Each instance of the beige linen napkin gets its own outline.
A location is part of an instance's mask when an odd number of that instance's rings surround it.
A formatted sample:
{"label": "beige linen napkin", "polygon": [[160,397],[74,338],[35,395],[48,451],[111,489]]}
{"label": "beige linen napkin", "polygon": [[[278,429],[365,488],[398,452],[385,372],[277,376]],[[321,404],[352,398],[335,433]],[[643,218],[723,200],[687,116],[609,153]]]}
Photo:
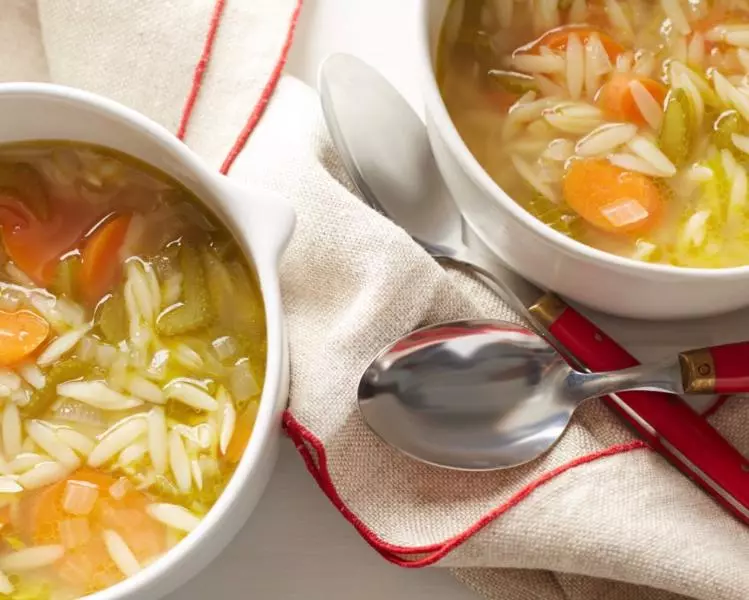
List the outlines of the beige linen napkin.
{"label": "beige linen napkin", "polygon": [[[419,464],[386,448],[363,426],[354,403],[357,378],[378,348],[419,325],[457,317],[482,316],[515,318],[495,295],[463,274],[443,271],[400,230],[370,210],[355,197],[324,129],[315,92],[293,79],[282,79],[262,119],[263,108],[278,74],[289,29],[299,7],[297,0],[195,0],[179,3],[156,0],[38,0],[38,10],[29,0],[5,0],[0,28],[0,57],[0,80],[44,79],[94,90],[133,106],[176,132],[209,163],[234,177],[279,190],[296,204],[299,225],[283,264],[283,283],[291,346],[292,390],[285,426],[324,493],[384,559],[409,567],[433,565],[453,568],[457,577],[488,598],[506,600],[674,600],[685,597],[707,600],[744,600],[749,597],[749,532],[623,427],[603,405],[593,401],[584,408],[553,452],[529,465],[504,472],[477,474],[449,472]],[[749,454],[748,409],[738,401],[728,401],[712,419],[744,452]]]}

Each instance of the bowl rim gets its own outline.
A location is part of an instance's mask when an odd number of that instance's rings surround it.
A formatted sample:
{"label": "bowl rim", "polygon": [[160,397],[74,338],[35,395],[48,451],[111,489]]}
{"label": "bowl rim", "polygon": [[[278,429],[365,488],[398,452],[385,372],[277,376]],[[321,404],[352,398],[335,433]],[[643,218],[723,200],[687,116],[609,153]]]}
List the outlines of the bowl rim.
{"label": "bowl rim", "polygon": [[[205,190],[211,201],[201,199],[212,213],[226,224],[238,240],[244,253],[254,267],[260,284],[265,314],[267,341],[265,375],[254,429],[247,446],[226,487],[195,529],[156,560],[136,574],[100,591],[84,596],[85,600],[118,600],[138,597],[143,594],[150,598],[156,593],[160,597],[177,589],[210,563],[244,524],[244,520],[236,522],[230,535],[226,535],[227,520],[241,510],[242,497],[262,470],[268,449],[280,435],[280,424],[277,418],[280,403],[286,401],[285,390],[288,366],[284,315],[279,283],[278,256],[254,245],[249,236],[238,236],[233,232],[245,229],[226,208],[233,201],[219,172],[212,172],[198,156],[164,127],[139,112],[110,99],[91,92],[58,84],[16,82],[0,84],[0,96],[36,96],[78,105],[82,111],[91,111],[111,117],[143,136],[144,140],[157,146],[180,164]],[[181,575],[181,581],[175,581],[182,565],[199,567]],[[247,195],[256,195],[259,190],[247,185]],[[268,480],[256,482],[260,487],[258,498]],[[277,238],[288,237],[288,232],[278,232]],[[201,563],[201,555],[210,555],[209,560]],[[205,544],[213,543],[213,553]],[[224,541],[218,540],[224,532]],[[190,565],[183,564],[192,560]]]}
{"label": "bowl rim", "polygon": [[[659,263],[649,263],[603,251],[573,239],[544,224],[525,210],[491,178],[467,147],[450,117],[437,83],[432,52],[432,32],[430,27],[436,3],[426,0],[418,0],[417,41],[418,63],[421,69],[421,85],[428,116],[432,119],[444,142],[466,175],[487,195],[500,205],[517,224],[549,242],[555,249],[605,268],[609,268],[653,279],[665,276],[668,280],[689,279],[724,280],[749,277],[749,264],[741,266],[712,268],[696,267],[684,267]],[[448,4],[456,0],[444,0]],[[439,20],[442,28],[443,15]]]}

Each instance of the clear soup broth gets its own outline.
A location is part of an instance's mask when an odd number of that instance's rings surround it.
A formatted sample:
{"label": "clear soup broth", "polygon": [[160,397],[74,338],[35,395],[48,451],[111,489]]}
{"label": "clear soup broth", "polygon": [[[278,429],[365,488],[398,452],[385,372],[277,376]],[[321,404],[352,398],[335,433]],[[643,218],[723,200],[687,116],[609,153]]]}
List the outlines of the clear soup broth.
{"label": "clear soup broth", "polygon": [[643,261],[690,267],[729,267],[749,264],[749,190],[746,177],[749,166],[749,1],[739,0],[455,0],[445,21],[438,59],[438,81],[448,110],[465,143],[492,178],[532,215],[559,232],[598,249]]}
{"label": "clear soup broth", "polygon": [[262,298],[252,271],[229,232],[179,182],[132,158],[106,149],[76,143],[39,142],[0,146],[0,541],[0,597],[21,600],[68,599],[99,591],[133,574],[159,558],[198,525],[224,489],[250,437],[264,380],[266,340]]}

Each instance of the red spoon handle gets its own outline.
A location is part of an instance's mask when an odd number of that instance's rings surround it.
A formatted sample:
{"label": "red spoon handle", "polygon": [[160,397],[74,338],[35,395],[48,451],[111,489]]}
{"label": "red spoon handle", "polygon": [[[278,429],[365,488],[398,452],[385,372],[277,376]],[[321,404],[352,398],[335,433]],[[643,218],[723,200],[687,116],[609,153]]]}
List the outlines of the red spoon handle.
{"label": "red spoon handle", "polygon": [[679,355],[685,391],[699,393],[720,393],[727,394],[743,392],[749,392],[749,342],[742,342],[683,352]]}
{"label": "red spoon handle", "polygon": [[[618,394],[606,398],[610,405],[624,416],[651,445],[669,458],[686,474],[697,481],[720,502],[745,521],[749,523],[749,462],[703,418],[678,396],[654,392],[638,391]],[[531,310],[547,327],[550,333],[578,359],[592,371],[618,370],[639,364],[637,360],[594,324],[554,295],[547,294]]]}

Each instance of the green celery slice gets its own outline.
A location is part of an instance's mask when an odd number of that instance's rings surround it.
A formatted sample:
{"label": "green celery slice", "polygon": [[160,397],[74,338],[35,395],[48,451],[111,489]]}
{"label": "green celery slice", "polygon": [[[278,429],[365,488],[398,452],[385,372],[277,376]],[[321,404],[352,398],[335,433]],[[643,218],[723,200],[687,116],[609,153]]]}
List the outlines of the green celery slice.
{"label": "green celery slice", "polygon": [[59,295],[64,295],[70,298],[76,298],[78,290],[78,281],[80,270],[82,263],[81,257],[77,254],[71,254],[60,261],[56,270],[54,280],[51,287],[53,292]]}
{"label": "green celery slice", "polygon": [[178,335],[193,332],[207,326],[212,322],[214,317],[200,253],[189,245],[183,244],[180,249],[179,257],[183,280],[183,299],[181,303],[167,309],[157,318],[156,329],[160,334],[168,336]]}
{"label": "green celery slice", "polygon": [[95,322],[106,341],[112,344],[116,344],[127,338],[128,334],[128,318],[123,293],[120,289],[110,295],[98,305],[95,317]]}
{"label": "green celery slice", "polygon": [[92,368],[89,365],[77,358],[69,358],[56,363],[46,374],[46,379],[44,387],[33,392],[30,402],[27,405],[20,408],[21,416],[35,418],[43,415],[55,401],[57,397],[57,386],[63,383],[81,378],[90,373]]}
{"label": "green celery slice", "polygon": [[691,150],[694,133],[694,110],[688,95],[683,89],[675,89],[671,94],[668,100],[658,140],[660,148],[667,157],[678,167],[685,163]]}
{"label": "green celery slice", "polygon": [[533,215],[545,224],[574,239],[579,239],[583,236],[585,229],[585,225],[578,215],[565,204],[557,204],[540,194],[536,194],[526,203],[525,208]]}
{"label": "green celery slice", "polygon": [[734,149],[732,138],[732,134],[742,134],[745,130],[742,118],[736,110],[728,110],[719,115],[714,123],[712,139],[716,147],[720,149]]}
{"label": "green celery slice", "polygon": [[522,95],[530,91],[538,91],[538,87],[535,79],[531,76],[521,73],[492,69],[487,74],[487,80],[490,89],[507,92],[513,94]]}

